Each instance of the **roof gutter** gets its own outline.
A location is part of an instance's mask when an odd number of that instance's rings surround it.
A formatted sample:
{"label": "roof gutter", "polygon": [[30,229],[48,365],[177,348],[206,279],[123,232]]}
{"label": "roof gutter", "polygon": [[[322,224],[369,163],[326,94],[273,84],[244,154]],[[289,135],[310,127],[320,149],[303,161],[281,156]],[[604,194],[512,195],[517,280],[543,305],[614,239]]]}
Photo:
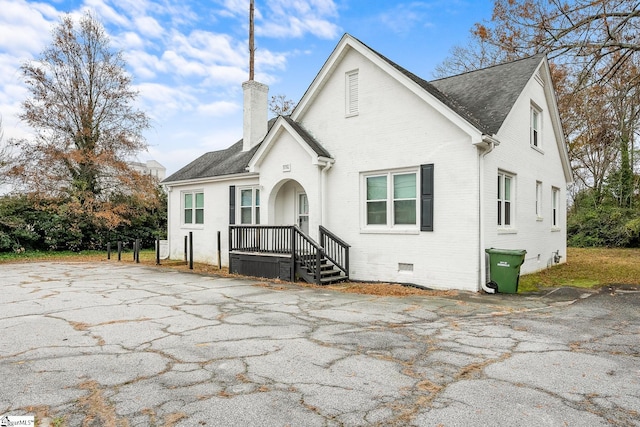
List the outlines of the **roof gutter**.
{"label": "roof gutter", "polygon": [[483,155],[485,155],[492,151],[495,147],[500,145],[500,141],[497,138],[495,134],[493,135],[483,134],[480,141],[479,141],[473,144],[477,146],[477,147],[481,147],[488,151]]}
{"label": "roof gutter", "polygon": [[196,179],[184,180],[177,181],[161,182],[161,184],[169,188],[178,186],[187,185],[206,184],[204,183],[221,182],[246,178],[257,177],[260,175],[257,173],[252,173],[249,172],[245,173],[240,173],[236,174],[226,175],[215,177],[208,177]]}

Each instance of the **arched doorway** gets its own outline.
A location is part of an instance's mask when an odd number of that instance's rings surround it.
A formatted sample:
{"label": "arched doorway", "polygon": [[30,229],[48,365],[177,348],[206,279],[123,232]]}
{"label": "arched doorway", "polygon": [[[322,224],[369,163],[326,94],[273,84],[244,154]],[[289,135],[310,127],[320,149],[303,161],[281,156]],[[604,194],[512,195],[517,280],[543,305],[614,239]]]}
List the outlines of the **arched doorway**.
{"label": "arched doorway", "polygon": [[303,186],[294,180],[287,180],[282,182],[275,195],[273,206],[274,215],[272,225],[298,225],[305,233],[309,233],[309,202],[307,194]]}

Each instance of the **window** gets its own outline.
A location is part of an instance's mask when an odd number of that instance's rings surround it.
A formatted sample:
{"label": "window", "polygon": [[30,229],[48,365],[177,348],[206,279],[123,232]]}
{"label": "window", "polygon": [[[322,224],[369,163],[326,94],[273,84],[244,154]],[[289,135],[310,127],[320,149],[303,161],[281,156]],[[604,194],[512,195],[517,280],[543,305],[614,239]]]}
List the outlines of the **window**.
{"label": "window", "polygon": [[555,187],[552,187],[552,227],[557,228],[559,225],[558,211],[559,203],[559,189]]}
{"label": "window", "polygon": [[345,112],[346,116],[352,116],[357,115],[359,111],[358,100],[358,70],[354,70],[346,73],[345,78],[346,76],[345,84],[346,82],[346,97]]}
{"label": "window", "polygon": [[537,106],[531,105],[530,130],[530,143],[532,147],[541,148],[541,143],[542,117],[541,110]]}
{"label": "window", "polygon": [[542,182],[538,181],[536,181],[536,216],[538,220],[542,219]]}
{"label": "window", "polygon": [[259,188],[253,187],[248,187],[239,189],[240,195],[240,210],[239,214],[240,216],[239,220],[240,224],[256,225],[260,223],[260,192]]}
{"label": "window", "polygon": [[396,227],[405,228],[409,227],[414,228],[417,224],[417,214],[418,210],[417,197],[417,171],[406,172],[390,172],[366,176],[365,181],[366,200],[365,215],[365,222],[366,226],[391,228]]}
{"label": "window", "polygon": [[497,223],[499,227],[509,228],[514,225],[513,205],[515,188],[515,177],[509,174],[500,172],[499,171],[498,176],[497,191],[498,207]]}
{"label": "window", "polygon": [[189,192],[187,193],[183,193],[184,211],[184,224],[204,224],[204,192]]}

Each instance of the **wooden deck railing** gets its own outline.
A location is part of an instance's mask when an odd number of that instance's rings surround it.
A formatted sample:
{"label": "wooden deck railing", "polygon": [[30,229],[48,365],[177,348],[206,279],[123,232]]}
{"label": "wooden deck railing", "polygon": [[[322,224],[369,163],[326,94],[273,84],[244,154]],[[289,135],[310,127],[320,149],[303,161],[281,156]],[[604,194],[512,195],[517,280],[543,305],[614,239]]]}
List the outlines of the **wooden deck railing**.
{"label": "wooden deck railing", "polygon": [[349,245],[321,225],[319,234],[321,243],[317,243],[297,226],[236,225],[230,225],[229,230],[229,252],[239,252],[263,254],[274,254],[291,255],[293,259],[310,272],[314,272],[315,281],[319,282],[321,276],[320,272],[322,259],[326,258],[345,274],[348,279],[349,273]]}
{"label": "wooden deck railing", "polygon": [[325,256],[348,276],[349,274],[349,251],[350,245],[349,245],[341,239],[324,227],[320,225],[319,229],[320,245],[324,250]]}

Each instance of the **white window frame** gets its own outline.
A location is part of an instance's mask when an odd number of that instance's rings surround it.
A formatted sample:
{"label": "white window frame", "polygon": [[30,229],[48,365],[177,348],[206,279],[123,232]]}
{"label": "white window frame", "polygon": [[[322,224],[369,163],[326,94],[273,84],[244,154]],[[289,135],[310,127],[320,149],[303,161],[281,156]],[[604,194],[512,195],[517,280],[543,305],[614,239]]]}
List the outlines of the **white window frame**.
{"label": "white window frame", "polygon": [[536,217],[538,221],[542,221],[543,219],[543,183],[540,181],[536,181]]}
{"label": "white window frame", "polygon": [[[514,231],[516,227],[516,175],[505,171],[499,170],[498,172],[497,199],[497,223],[498,229],[505,231]],[[506,199],[505,191],[507,186],[505,184],[509,179],[509,190],[508,199]],[[509,224],[506,224],[508,218]]]}
{"label": "white window frame", "polygon": [[359,70],[357,69],[345,73],[345,117],[351,117],[359,115]]}
{"label": "white window frame", "polygon": [[[200,189],[195,190],[183,191],[181,193],[181,214],[182,224],[185,226],[191,226],[200,227],[204,226],[204,216],[205,212],[204,199],[204,190]],[[196,207],[197,195],[202,194],[203,205],[201,209]],[[189,207],[186,206],[186,196],[191,194],[191,206]],[[202,211],[202,222],[197,222],[197,211]],[[187,209],[191,210],[191,221],[187,222]]]}
{"label": "white window frame", "polygon": [[542,109],[532,102],[530,109],[530,143],[531,147],[538,150],[542,151],[542,134],[543,126],[542,113]]}
{"label": "white window frame", "polygon": [[551,192],[551,224],[552,230],[559,230],[560,228],[559,222],[560,196],[560,189],[557,187],[552,187]]}
{"label": "white window frame", "polygon": [[[419,195],[420,187],[420,172],[419,168],[405,168],[398,169],[361,173],[361,231],[374,233],[378,232],[403,233],[419,233],[420,227],[420,200]],[[386,224],[368,224],[368,205],[370,202],[383,201],[383,199],[377,200],[367,200],[367,183],[368,178],[381,177],[386,177],[386,197],[384,201],[386,204]],[[411,175],[412,173],[415,177],[415,195],[411,198],[394,198],[394,177],[401,175]],[[415,204],[415,224],[395,224],[395,217],[394,202],[405,201],[411,201],[412,199]]]}
{"label": "white window frame", "polygon": [[[236,188],[236,201],[237,199],[236,207],[236,224],[247,225],[260,225],[260,186],[243,186]],[[251,205],[243,205],[242,193],[246,191],[251,191]],[[243,222],[243,210],[247,210],[248,208],[251,212],[250,216],[251,220],[250,222]]]}

